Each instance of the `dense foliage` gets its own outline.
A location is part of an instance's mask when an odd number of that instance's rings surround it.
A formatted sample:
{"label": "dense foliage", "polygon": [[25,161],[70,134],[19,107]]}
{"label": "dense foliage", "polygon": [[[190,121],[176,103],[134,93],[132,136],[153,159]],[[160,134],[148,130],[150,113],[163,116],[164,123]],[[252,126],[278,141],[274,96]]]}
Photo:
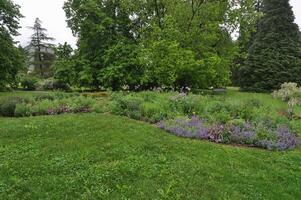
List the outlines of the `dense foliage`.
{"label": "dense foliage", "polygon": [[24,66],[24,58],[19,49],[15,45],[12,37],[18,35],[19,21],[18,21],[22,16],[19,11],[19,7],[10,0],[1,0],[0,3],[0,90],[5,88],[8,86],[12,86],[16,85],[17,79],[17,74],[20,69]]}
{"label": "dense foliage", "polygon": [[287,82],[294,82],[300,84],[301,80],[299,74],[301,74],[301,35],[298,27],[294,22],[294,15],[288,0],[264,0],[262,7],[263,16],[258,23],[258,29],[256,34],[249,49],[249,54],[245,64],[241,69],[240,79],[240,84],[243,90],[264,91],[271,91],[279,88],[282,83]]}
{"label": "dense foliage", "polygon": [[57,67],[58,72],[74,71],[74,76],[71,77],[78,86],[87,86],[96,88],[103,87],[119,90],[125,85],[131,89],[147,89],[160,86],[169,86],[175,88],[187,86],[198,88],[219,87],[226,86],[229,82],[231,62],[236,50],[231,38],[231,19],[232,5],[227,1],[204,1],[200,0],[184,1],[157,0],[153,1],[129,0],[122,1],[110,0],[93,0],[83,1],[68,0],[64,7],[67,17],[68,25],[79,39],[78,44],[79,48],[72,63],[66,63]]}

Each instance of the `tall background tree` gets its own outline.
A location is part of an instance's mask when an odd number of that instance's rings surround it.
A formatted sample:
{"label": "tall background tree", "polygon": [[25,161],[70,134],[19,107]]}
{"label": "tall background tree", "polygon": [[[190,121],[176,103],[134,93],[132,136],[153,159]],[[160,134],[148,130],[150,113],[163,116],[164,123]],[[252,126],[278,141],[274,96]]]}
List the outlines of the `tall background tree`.
{"label": "tall background tree", "polygon": [[74,85],[76,84],[75,79],[76,81],[76,71],[74,68],[74,60],[75,56],[73,55],[74,51],[71,46],[67,43],[66,42],[63,44],[59,44],[56,48],[55,50],[56,60],[53,64],[52,69],[54,72],[54,78],[66,84],[70,85]]}
{"label": "tall background tree", "polygon": [[4,89],[5,87],[14,85],[16,83],[17,75],[18,71],[24,66],[24,59],[20,50],[16,47],[12,37],[18,35],[17,31],[19,27],[19,20],[22,16],[19,10],[19,6],[15,4],[10,0],[1,0],[0,3],[0,89]]}
{"label": "tall background tree", "polygon": [[279,87],[283,82],[295,82],[301,84],[301,41],[299,28],[294,22],[294,14],[288,0],[263,0],[262,10],[263,16],[259,21],[257,28],[257,32],[254,37],[250,46],[247,59],[244,65],[241,69],[240,78],[240,84],[243,90],[260,91],[270,91]]}
{"label": "tall background tree", "polygon": [[47,33],[47,29],[43,28],[41,20],[37,17],[34,23],[34,26],[28,28],[32,29],[34,33],[32,34],[30,44],[30,48],[33,48],[32,56],[33,58],[31,62],[34,66],[39,68],[40,75],[43,77],[45,76],[45,70],[50,67],[54,59],[54,45],[50,42],[54,40],[54,38],[48,36]]}
{"label": "tall background tree", "polygon": [[207,88],[211,86],[219,87],[226,86],[230,79],[230,68],[236,49],[231,37],[231,31],[224,25],[232,22],[228,17],[231,7],[228,0],[185,0],[181,1],[165,0],[67,0],[64,7],[66,13],[68,25],[79,39],[78,46],[77,60],[74,69],[78,70],[76,79],[83,85],[93,87],[109,87],[115,90],[120,89],[124,84],[132,88],[139,86],[143,89],[166,85],[176,88],[187,86],[198,88]]}
{"label": "tall background tree", "polygon": [[235,8],[233,13],[236,17],[237,23],[236,27],[238,36],[236,43],[238,51],[231,68],[232,75],[231,79],[234,86],[239,86],[240,77],[239,74],[241,67],[243,67],[248,55],[248,51],[254,39],[255,34],[258,30],[258,24],[259,20],[262,16],[261,8],[263,0],[232,0],[233,5],[231,5]]}

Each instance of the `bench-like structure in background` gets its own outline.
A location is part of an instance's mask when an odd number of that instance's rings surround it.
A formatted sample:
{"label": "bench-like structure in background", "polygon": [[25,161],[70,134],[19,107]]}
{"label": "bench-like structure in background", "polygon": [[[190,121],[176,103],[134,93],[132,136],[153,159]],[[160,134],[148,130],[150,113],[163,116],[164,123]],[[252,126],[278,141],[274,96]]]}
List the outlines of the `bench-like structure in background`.
{"label": "bench-like structure in background", "polygon": [[224,94],[228,91],[227,90],[226,88],[216,88],[218,89],[213,89],[212,92],[214,94],[218,94],[216,95],[220,94]]}

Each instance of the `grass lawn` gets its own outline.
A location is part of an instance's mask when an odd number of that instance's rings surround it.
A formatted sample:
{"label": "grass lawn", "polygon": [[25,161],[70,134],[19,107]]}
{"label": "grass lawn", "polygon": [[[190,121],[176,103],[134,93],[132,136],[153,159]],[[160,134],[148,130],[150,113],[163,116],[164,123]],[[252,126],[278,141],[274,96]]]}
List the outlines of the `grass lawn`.
{"label": "grass lawn", "polygon": [[82,114],[78,115],[68,115],[13,119],[5,118],[0,118],[0,199],[163,199],[301,199],[301,149],[282,153],[248,148],[235,147],[215,144],[208,142],[178,138],[168,134],[150,125],[117,116],[94,114]]}
{"label": "grass lawn", "polygon": [[[105,114],[67,114],[56,116],[46,116],[23,118],[0,118],[0,199],[26,199],[30,200],[37,199],[178,199],[277,199],[301,199],[301,148],[292,151],[276,152],[252,148],[248,148],[216,144],[205,141],[185,139],[171,135],[151,125],[122,117]],[[273,109],[285,109],[286,105],[280,101],[272,99],[269,95],[263,94],[241,93],[230,90],[224,101],[240,101],[246,98],[259,98]],[[32,93],[20,92],[16,93],[0,93],[0,96],[21,95],[32,95]],[[301,135],[301,122],[296,120],[294,124],[299,135]],[[296,112],[301,111],[300,106]]]}

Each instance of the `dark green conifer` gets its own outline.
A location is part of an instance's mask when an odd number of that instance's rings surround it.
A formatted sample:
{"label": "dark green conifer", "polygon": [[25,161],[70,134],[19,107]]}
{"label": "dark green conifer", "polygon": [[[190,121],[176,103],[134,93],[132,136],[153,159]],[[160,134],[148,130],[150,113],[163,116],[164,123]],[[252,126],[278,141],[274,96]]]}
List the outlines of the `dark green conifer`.
{"label": "dark green conifer", "polygon": [[283,82],[295,82],[301,85],[301,42],[300,33],[298,25],[294,23],[294,14],[288,0],[264,0],[262,10],[264,15],[260,20],[258,24],[258,31],[256,34],[252,44],[249,49],[249,54],[245,66],[241,68],[240,77],[240,85],[243,90],[256,91],[260,92],[273,90],[279,87]]}

